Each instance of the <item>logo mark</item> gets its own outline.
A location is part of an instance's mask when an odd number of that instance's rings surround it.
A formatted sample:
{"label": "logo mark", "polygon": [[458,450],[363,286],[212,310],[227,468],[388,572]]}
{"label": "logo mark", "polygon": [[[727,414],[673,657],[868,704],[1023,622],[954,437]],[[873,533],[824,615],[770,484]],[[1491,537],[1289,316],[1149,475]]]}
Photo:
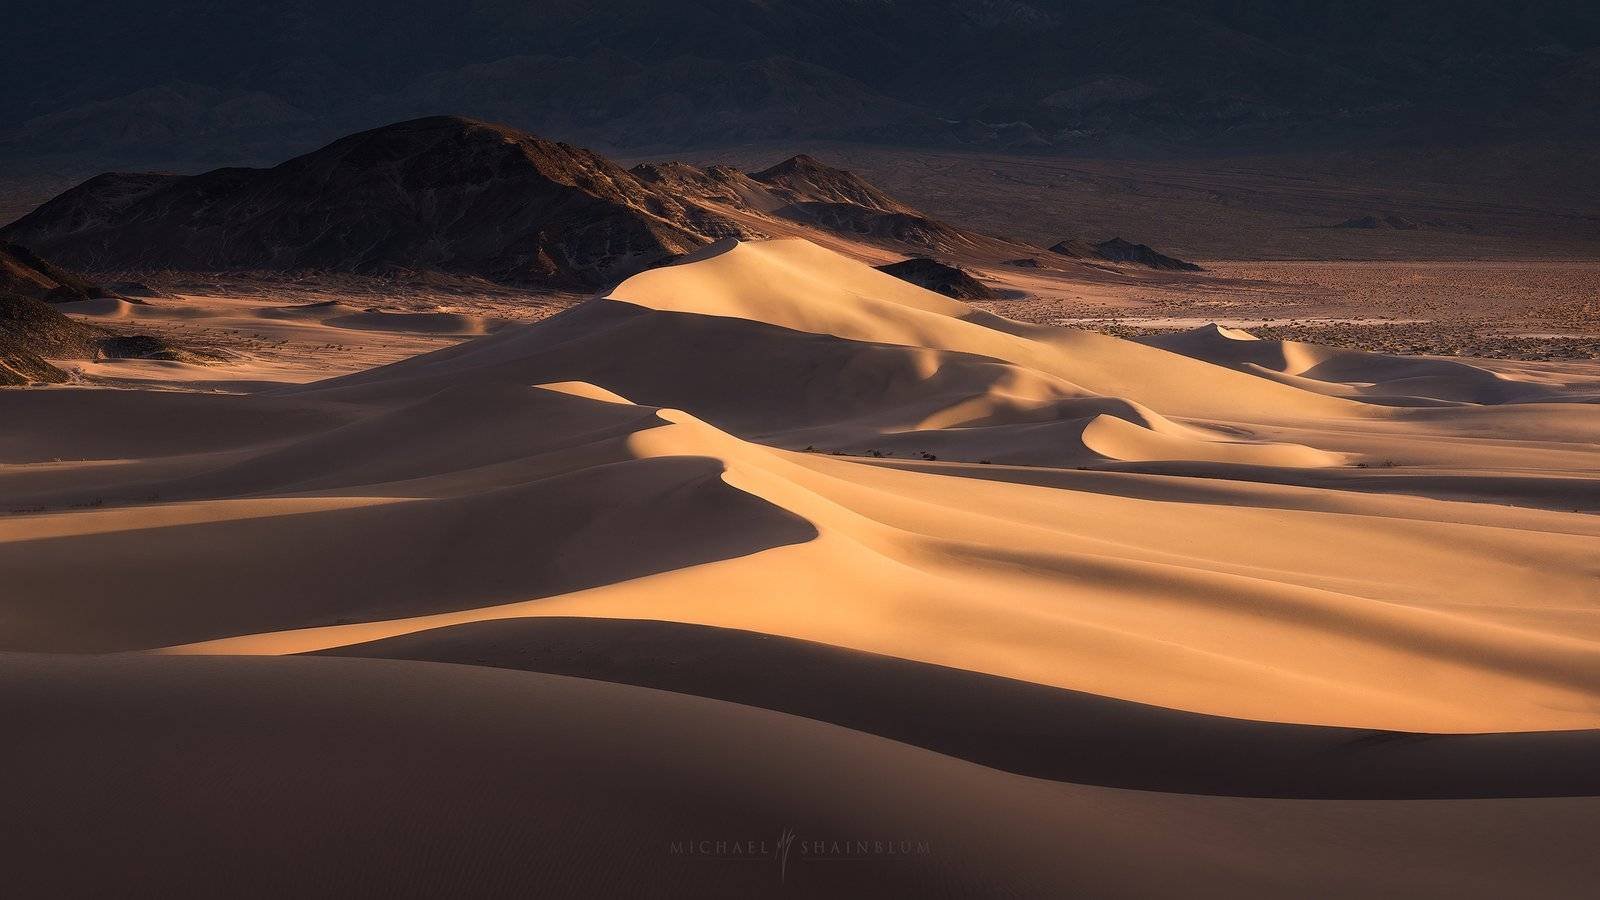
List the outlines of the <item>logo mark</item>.
{"label": "logo mark", "polygon": [[786,883],[787,864],[791,847],[795,839],[795,833],[792,828],[786,827],[781,834],[778,840],[778,848],[777,853],[780,863],[780,881]]}

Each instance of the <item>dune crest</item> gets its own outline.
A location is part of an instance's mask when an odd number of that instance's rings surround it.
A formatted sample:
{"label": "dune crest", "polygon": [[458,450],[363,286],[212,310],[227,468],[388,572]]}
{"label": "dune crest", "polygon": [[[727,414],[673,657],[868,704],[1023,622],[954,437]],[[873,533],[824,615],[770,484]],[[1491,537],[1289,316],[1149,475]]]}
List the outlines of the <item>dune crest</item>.
{"label": "dune crest", "polygon": [[1356,398],[1373,402],[1408,405],[1442,405],[1448,403],[1496,404],[1556,399],[1560,393],[1467,363],[1445,359],[1406,357],[1327,347],[1295,341],[1264,340],[1242,330],[1213,325],[1190,331],[1145,338],[1142,343],[1319,393]]}

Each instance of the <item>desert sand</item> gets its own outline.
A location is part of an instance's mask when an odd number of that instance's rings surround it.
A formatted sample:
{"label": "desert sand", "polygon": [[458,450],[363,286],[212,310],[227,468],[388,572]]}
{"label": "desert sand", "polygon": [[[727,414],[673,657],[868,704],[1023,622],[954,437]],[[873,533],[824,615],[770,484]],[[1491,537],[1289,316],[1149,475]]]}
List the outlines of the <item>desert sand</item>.
{"label": "desert sand", "polygon": [[1600,405],[1600,365],[1399,356],[1260,336],[1222,323],[1130,338],[1008,319],[917,288],[831,249],[790,239],[720,244],[539,321],[514,321],[465,307],[426,310],[177,297],[140,307],[96,300],[73,314],[248,330],[260,339],[228,364],[78,363],[80,385],[0,391],[0,660],[7,798],[29,817],[7,842],[7,881],[25,893],[162,895],[201,884],[226,896],[469,895],[528,896],[1587,896],[1600,874],[1591,839],[1600,821]]}

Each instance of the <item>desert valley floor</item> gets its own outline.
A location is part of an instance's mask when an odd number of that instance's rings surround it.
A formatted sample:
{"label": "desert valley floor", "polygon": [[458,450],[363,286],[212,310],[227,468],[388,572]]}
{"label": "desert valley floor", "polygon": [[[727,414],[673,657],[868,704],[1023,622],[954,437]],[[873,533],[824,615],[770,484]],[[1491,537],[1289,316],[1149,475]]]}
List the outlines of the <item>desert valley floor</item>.
{"label": "desert valley floor", "polygon": [[[640,273],[593,297],[503,295],[447,283],[410,307],[336,286],[174,287],[142,304],[108,298],[62,305],[72,316],[214,346],[214,360],[66,362],[73,384],[0,391],[0,715],[7,804],[28,814],[6,831],[6,885],[21,895],[106,896],[133,870],[150,897],[206,886],[217,896],[538,895],[540,884],[585,885],[588,896],[1584,897],[1600,876],[1600,359],[1575,323],[1593,314],[1595,266],[1537,262],[1501,307],[1435,301],[1488,269],[1390,268],[1390,306],[1318,300],[1355,276],[1337,263],[1293,269],[1317,304],[1260,301],[1292,263],[1215,266],[1205,289],[1088,283],[1074,296],[1012,272],[1017,300],[966,306],[803,239],[719,243],[677,264]],[[1552,353],[1500,353],[1530,340],[1554,340]]]}

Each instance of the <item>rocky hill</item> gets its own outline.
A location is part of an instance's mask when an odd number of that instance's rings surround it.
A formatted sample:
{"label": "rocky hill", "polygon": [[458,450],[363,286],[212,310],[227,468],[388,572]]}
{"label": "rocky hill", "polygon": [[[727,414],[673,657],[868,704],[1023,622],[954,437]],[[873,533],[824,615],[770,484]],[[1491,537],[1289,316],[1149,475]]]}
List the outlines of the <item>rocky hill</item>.
{"label": "rocky hill", "polygon": [[853,206],[885,213],[916,213],[869,183],[852,173],[825,165],[807,154],[799,154],[771,167],[752,174],[752,179],[766,186],[775,194],[791,203],[817,203]]}
{"label": "rocky hill", "polygon": [[1174,271],[1202,271],[1202,266],[1158,252],[1146,244],[1129,242],[1119,237],[1114,237],[1095,245],[1097,255],[1103,260],[1135,264],[1155,269]]}
{"label": "rocky hill", "polygon": [[19,385],[33,383],[57,383],[67,380],[67,374],[49,362],[48,358],[81,358],[94,356],[108,335],[96,328],[75,321],[43,301],[0,289],[0,385]]}
{"label": "rocky hill", "polygon": [[0,242],[0,295],[24,297],[47,302],[67,302],[111,295],[109,291],[78,275],[47,262],[25,248],[14,244]]}
{"label": "rocky hill", "polygon": [[0,243],[0,386],[65,382],[69,376],[49,359],[146,358],[199,362],[216,356],[208,351],[176,347],[161,337],[144,334],[121,334],[73,319],[53,305],[102,298],[120,302],[129,300],[77,274],[65,269],[16,244]]}
{"label": "rocky hill", "polygon": [[1063,240],[1051,246],[1048,250],[1061,256],[1078,259],[1095,259],[1122,264],[1130,264],[1166,271],[1204,271],[1199,265],[1164,254],[1145,244],[1130,242],[1119,237],[1115,237],[1096,243],[1075,239]]}
{"label": "rocky hill", "polygon": [[998,299],[998,295],[963,269],[925,257],[918,257],[887,265],[877,266],[878,270],[919,286],[953,298],[965,301]]}
{"label": "rocky hill", "polygon": [[436,117],[397,124],[357,134],[270,169],[221,169],[193,177],[103,175],[62,195],[0,232],[5,237],[84,269],[241,269],[374,271],[410,269],[468,272],[510,280],[534,280],[588,287],[723,237],[748,235],[737,223],[650,186],[596,153],[506,128],[454,117]]}
{"label": "rocky hill", "polygon": [[763,234],[784,233],[783,222],[792,223],[916,253],[987,247],[993,254],[1009,243],[981,235],[930,217],[892,197],[852,172],[830,166],[802,153],[770,167],[748,174],[729,166],[698,167],[680,162],[638,165],[630,171],[638,177],[661,188],[714,205],[730,208],[768,220],[754,229]]}

